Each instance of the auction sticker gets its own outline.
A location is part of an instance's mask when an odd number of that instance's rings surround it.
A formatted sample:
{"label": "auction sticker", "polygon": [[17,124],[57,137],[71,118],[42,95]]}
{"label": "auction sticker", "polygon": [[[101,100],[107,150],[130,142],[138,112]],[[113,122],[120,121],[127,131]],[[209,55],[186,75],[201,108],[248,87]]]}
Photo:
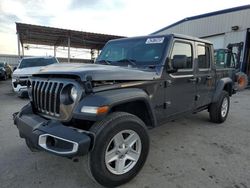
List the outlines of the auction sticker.
{"label": "auction sticker", "polygon": [[165,42],[164,41],[164,37],[160,37],[156,38],[149,38],[146,40],[146,44],[157,44]]}

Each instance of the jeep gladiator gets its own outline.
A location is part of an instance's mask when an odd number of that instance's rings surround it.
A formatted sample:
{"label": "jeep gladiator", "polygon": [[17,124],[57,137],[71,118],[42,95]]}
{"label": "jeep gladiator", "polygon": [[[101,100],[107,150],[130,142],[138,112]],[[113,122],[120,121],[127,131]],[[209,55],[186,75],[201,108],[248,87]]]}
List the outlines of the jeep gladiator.
{"label": "jeep gladiator", "polygon": [[145,163],[149,150],[149,140],[148,129],[161,125],[182,115],[196,113],[203,110],[208,110],[212,122],[221,123],[225,121],[229,113],[230,96],[236,92],[235,85],[234,70],[230,68],[216,70],[214,61],[213,46],[209,41],[182,35],[170,34],[171,35],[148,36],[111,40],[105,46],[94,64],[56,64],[46,67],[38,73],[31,76],[28,82],[28,88],[30,103],[23,107],[20,112],[14,114],[14,123],[17,127],[21,138],[25,139],[27,146],[33,151],[45,151],[60,156],[71,158],[79,157],[86,155],[86,169],[93,178],[100,184],[107,187],[112,187],[124,184],[136,176]]}

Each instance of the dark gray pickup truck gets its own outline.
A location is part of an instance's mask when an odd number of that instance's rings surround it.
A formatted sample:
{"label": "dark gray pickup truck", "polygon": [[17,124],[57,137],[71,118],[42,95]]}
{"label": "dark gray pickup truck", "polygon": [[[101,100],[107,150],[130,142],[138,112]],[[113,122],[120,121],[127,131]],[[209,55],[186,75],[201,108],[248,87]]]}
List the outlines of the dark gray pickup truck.
{"label": "dark gray pickup truck", "polygon": [[25,139],[28,147],[33,151],[43,151],[70,158],[80,157],[86,155],[87,170],[97,182],[106,187],[118,186],[129,181],[138,173],[145,163],[149,149],[149,140],[148,129],[158,126],[181,115],[194,113],[204,110],[208,111],[212,122],[221,123],[225,121],[228,115],[230,101],[229,97],[236,92],[235,85],[234,70],[229,68],[217,71],[214,62],[213,46],[210,42],[192,37],[170,34],[172,35],[147,36],[114,40],[107,43],[94,64],[57,64],[46,67],[38,73],[33,75],[28,83],[30,103],[23,107],[20,112],[14,114],[14,122],[19,130],[20,136]]}

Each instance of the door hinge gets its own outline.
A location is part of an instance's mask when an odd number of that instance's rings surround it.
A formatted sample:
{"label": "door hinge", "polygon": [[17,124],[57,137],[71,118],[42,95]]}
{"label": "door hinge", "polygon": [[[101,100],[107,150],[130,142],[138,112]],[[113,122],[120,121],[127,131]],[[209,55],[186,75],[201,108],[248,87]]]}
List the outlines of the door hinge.
{"label": "door hinge", "polygon": [[164,102],[164,106],[163,104],[164,109],[167,109],[167,107],[171,106],[171,101],[168,101]]}
{"label": "door hinge", "polygon": [[195,101],[198,101],[200,97],[200,95],[198,93],[195,97]]}
{"label": "door hinge", "polygon": [[165,81],[164,82],[164,88],[165,88],[169,87],[172,83],[171,80],[167,80]]}

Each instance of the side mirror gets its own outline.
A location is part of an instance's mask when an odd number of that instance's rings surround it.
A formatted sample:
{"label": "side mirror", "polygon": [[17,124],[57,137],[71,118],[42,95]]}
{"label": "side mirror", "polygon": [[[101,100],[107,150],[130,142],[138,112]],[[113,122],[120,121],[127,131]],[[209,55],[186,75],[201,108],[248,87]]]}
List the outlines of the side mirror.
{"label": "side mirror", "polygon": [[16,65],[13,69],[13,72],[17,69]]}
{"label": "side mirror", "polygon": [[172,62],[173,69],[177,69],[175,70],[186,68],[187,66],[187,56],[185,55],[174,55]]}

